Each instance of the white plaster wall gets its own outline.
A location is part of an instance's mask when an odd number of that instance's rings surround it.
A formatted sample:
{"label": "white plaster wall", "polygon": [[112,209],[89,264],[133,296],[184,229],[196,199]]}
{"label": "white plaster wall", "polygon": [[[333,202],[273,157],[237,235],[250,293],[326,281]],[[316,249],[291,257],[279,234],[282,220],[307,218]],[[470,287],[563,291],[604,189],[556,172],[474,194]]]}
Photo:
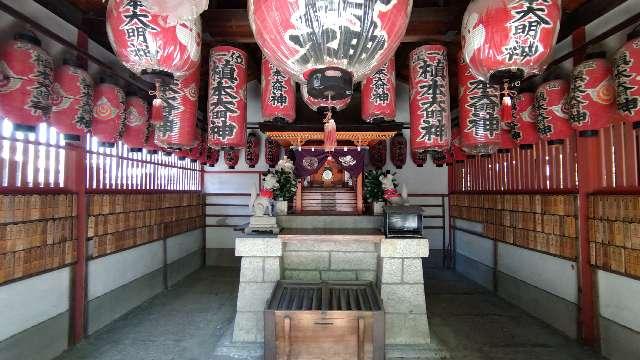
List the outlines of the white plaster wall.
{"label": "white plaster wall", "polygon": [[[260,177],[260,173],[250,173],[236,172],[234,173],[227,172],[223,173],[206,173],[203,189],[204,193],[250,193],[254,187],[259,186]],[[217,202],[217,196],[210,196],[213,198],[213,202]],[[241,159],[242,163],[245,159]]]}
{"label": "white plaster wall", "polygon": [[87,286],[88,300],[92,300],[110,291],[128,283],[163,266],[163,245],[162,241],[157,241],[152,243],[89,261],[87,273]]}
{"label": "white plaster wall", "polygon": [[58,270],[6,285],[0,287],[0,342],[16,334],[53,317],[69,309],[69,302],[71,271],[70,266]]}
{"label": "white plaster wall", "polygon": [[235,237],[243,233],[235,231],[230,227],[210,227],[206,229],[206,248],[235,248]]}
{"label": "white plaster wall", "polygon": [[192,231],[167,238],[166,241],[167,263],[171,263],[202,248],[202,241],[203,229],[197,229]]}
{"label": "white plaster wall", "polygon": [[605,271],[597,270],[598,297],[600,313],[602,316],[627,327],[637,332],[640,332],[640,281],[639,281]]}
{"label": "white plaster wall", "polygon": [[[462,231],[456,230],[455,235],[455,240],[456,252],[467,257],[477,261],[493,269],[495,260],[494,241],[481,236],[479,236]],[[474,232],[481,233],[483,230],[483,225],[484,224],[457,219],[455,219],[455,226],[458,228]]]}

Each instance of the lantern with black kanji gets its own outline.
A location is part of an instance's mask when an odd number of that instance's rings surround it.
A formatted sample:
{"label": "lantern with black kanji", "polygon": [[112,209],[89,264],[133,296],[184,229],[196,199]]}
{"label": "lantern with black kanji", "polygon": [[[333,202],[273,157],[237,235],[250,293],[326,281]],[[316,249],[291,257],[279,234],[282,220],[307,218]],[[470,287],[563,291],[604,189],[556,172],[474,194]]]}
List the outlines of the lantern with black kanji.
{"label": "lantern with black kanji", "polygon": [[291,123],[295,120],[296,112],[296,88],[292,77],[283,71],[277,68],[264,57],[262,60],[262,70],[261,77],[262,91],[261,106],[263,119],[267,121],[273,121],[281,123]]}
{"label": "lantern with black kanji", "polygon": [[407,143],[406,139],[403,134],[398,133],[392,137],[390,141],[390,158],[392,163],[397,169],[401,169],[405,165],[407,157]]}
{"label": "lantern with black kanji", "polygon": [[546,82],[539,86],[535,95],[535,107],[537,118],[536,123],[539,136],[543,139],[547,140],[548,145],[552,145],[563,144],[565,139],[570,138],[574,132],[569,120],[568,97],[570,86],[566,80],[557,79]]}
{"label": "lantern with black kanji", "polygon": [[240,155],[240,150],[238,149],[225,149],[224,152],[224,161],[228,168],[231,169],[235,169],[235,166],[238,164]]}
{"label": "lantern with black kanji", "polygon": [[459,56],[458,63],[459,101],[459,118],[461,131],[460,140],[460,145],[465,152],[472,155],[489,154],[495,153],[501,144],[502,128],[499,114],[500,104],[498,88],[476,77],[471,71],[463,58]]}
{"label": "lantern with black kanji", "polygon": [[616,86],[616,102],[618,111],[626,121],[634,122],[634,127],[639,127],[640,115],[640,26],[628,35],[626,44],[616,53],[613,64],[614,68],[614,75]]}
{"label": "lantern with black kanji", "polygon": [[[249,19],[255,38],[263,53],[276,67],[292,75],[296,81],[302,84],[312,98],[322,101],[332,101],[350,98],[353,84],[358,82],[391,58],[404,34],[410,15],[412,1],[408,0],[383,1],[375,0],[346,1],[334,0],[315,2],[304,0],[249,0],[248,5]],[[325,102],[320,106],[328,106]]]}
{"label": "lantern with black kanji", "polygon": [[385,166],[387,158],[387,140],[380,140],[373,143],[369,145],[368,154],[369,152],[369,161],[372,166],[377,169],[381,169]]}
{"label": "lantern with black kanji", "polygon": [[185,148],[191,148],[199,141],[200,137],[197,125],[198,98],[200,78],[200,70],[197,68],[183,78],[172,81],[171,84],[160,86],[160,92],[158,96],[163,103],[162,110],[162,122],[156,126],[155,141],[162,147],[182,149]]}
{"label": "lantern with black kanji", "polygon": [[65,59],[62,66],[58,67],[55,71],[51,95],[52,108],[50,118],[50,124],[63,134],[66,141],[80,141],[80,137],[86,133],[91,127],[93,112],[93,99],[94,83],[87,71],[80,64],[69,59]]}
{"label": "lantern with black kanji", "polygon": [[51,112],[51,90],[53,79],[54,66],[53,61],[47,52],[40,47],[41,42],[33,33],[25,32],[14,35],[14,39],[3,44],[0,49],[0,117],[5,118],[12,122],[15,131],[28,132],[34,132],[37,125],[47,120]]}
{"label": "lantern with black kanji", "polygon": [[220,154],[220,150],[211,148],[207,146],[207,153],[206,162],[207,166],[214,167],[218,163]]}
{"label": "lantern with black kanji", "polygon": [[411,151],[411,157],[416,167],[424,167],[424,166],[428,160],[428,152],[426,151]]}
{"label": "lantern with black kanji", "polygon": [[141,152],[144,146],[148,133],[148,125],[149,111],[147,102],[140,97],[134,94],[132,94],[126,98],[125,122],[124,133],[122,139],[125,144],[129,147],[129,151],[134,152]]}
{"label": "lantern with black kanji", "polygon": [[124,129],[126,99],[124,91],[121,88],[114,84],[112,79],[106,77],[101,79],[99,84],[95,88],[93,100],[93,105],[92,134],[99,142],[101,147],[113,147],[120,138]]}
{"label": "lantern with black kanji", "polygon": [[598,130],[608,126],[617,114],[615,102],[615,86],[611,66],[600,52],[589,55],[590,58],[584,61],[574,68],[572,75],[568,102],[569,106],[569,120],[573,128],[579,132],[579,136],[596,136]]}
{"label": "lantern with black kanji", "polygon": [[410,105],[411,148],[416,151],[429,150],[442,150],[448,148],[450,143],[450,131],[449,88],[447,54],[446,48],[440,45],[424,45],[412,51],[409,56],[410,76]]}
{"label": "lantern with black kanji", "polygon": [[376,71],[363,79],[361,87],[361,118],[367,122],[376,122],[388,120],[393,121],[396,116],[396,87],[395,60],[393,57]]}
{"label": "lantern with black kanji", "polygon": [[269,137],[267,137],[265,141],[265,161],[270,168],[275,168],[280,159],[281,146],[279,142]]}
{"label": "lantern with black kanji", "polygon": [[515,109],[516,115],[511,125],[511,136],[521,149],[531,149],[539,140],[536,123],[537,115],[534,104],[535,100],[535,95],[530,92],[524,92],[519,94],[515,98]]}
{"label": "lantern with black kanji", "polygon": [[562,11],[561,0],[473,0],[468,6],[463,19],[462,32],[462,51],[465,60],[474,74],[479,78],[491,84],[500,86],[503,98],[502,121],[511,122],[512,110],[511,96],[519,81],[530,75],[541,73],[546,66],[557,39]]}
{"label": "lantern with black kanji", "polygon": [[260,157],[260,138],[257,134],[252,132],[247,137],[247,142],[245,150],[245,161],[250,168],[255,168],[259,161]]}
{"label": "lantern with black kanji", "polygon": [[246,90],[247,76],[247,54],[240,49],[230,46],[217,46],[211,49],[210,56],[208,99],[208,136],[209,146],[220,149],[225,148],[243,148],[246,144],[247,112]]}

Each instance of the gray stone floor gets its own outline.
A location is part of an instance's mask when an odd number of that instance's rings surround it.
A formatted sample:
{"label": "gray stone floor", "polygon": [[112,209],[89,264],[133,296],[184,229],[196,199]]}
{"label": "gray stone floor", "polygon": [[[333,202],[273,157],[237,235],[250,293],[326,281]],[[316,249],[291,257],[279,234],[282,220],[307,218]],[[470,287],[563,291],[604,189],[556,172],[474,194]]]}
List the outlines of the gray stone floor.
{"label": "gray stone floor", "polygon": [[[193,274],[170,290],[157,296],[98,332],[78,346],[60,356],[57,360],[78,360],[82,359],[103,360],[200,360],[257,359],[261,347],[234,347],[229,341],[234,316],[239,275],[238,271],[226,268],[205,268]],[[405,349],[392,349],[387,353],[393,358],[453,359],[468,360],[574,360],[602,359],[538,320],[533,318],[470,281],[453,272],[429,269],[424,272],[432,343],[430,347],[413,355]],[[418,353],[430,353],[428,357],[419,357]]]}

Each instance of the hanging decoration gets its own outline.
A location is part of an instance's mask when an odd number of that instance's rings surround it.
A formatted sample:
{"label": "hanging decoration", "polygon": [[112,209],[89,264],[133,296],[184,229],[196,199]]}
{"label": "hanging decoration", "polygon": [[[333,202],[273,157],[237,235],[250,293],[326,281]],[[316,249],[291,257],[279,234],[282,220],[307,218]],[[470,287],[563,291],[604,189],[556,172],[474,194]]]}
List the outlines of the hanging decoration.
{"label": "hanging decoration", "polygon": [[406,162],[407,156],[407,141],[403,134],[398,133],[392,137],[390,141],[390,156],[392,164],[398,169],[402,169]]}
{"label": "hanging decoration", "polygon": [[141,152],[148,134],[148,107],[146,101],[136,95],[129,95],[126,99],[125,121],[124,132],[122,139],[124,143],[128,146],[130,152]]}
{"label": "hanging decoration", "polygon": [[160,149],[160,148],[155,142],[155,128],[157,127],[150,122],[148,122],[147,125],[147,133],[144,144],[143,149],[148,153],[153,155],[157,154]]}
{"label": "hanging decoration", "polygon": [[462,32],[462,45],[464,58],[476,76],[492,85],[500,85],[502,101],[502,121],[512,122],[512,99],[521,80],[530,75],[541,73],[545,68],[557,39],[562,11],[561,0],[473,0],[468,6],[463,19]]}
{"label": "hanging decoration", "polygon": [[255,168],[259,161],[260,157],[260,145],[261,139],[257,134],[252,132],[252,133],[248,134],[247,138],[247,142],[245,150],[245,161],[250,168]]}
{"label": "hanging decoration", "polygon": [[158,97],[162,102],[163,115],[161,123],[156,126],[155,140],[160,146],[170,148],[181,149],[186,148],[191,149],[199,140],[199,132],[197,126],[197,120],[198,100],[200,77],[200,68],[196,69],[183,78],[178,80],[173,80],[169,85],[161,85]]}
{"label": "hanging decoration", "polygon": [[325,115],[324,121],[324,125],[323,144],[325,151],[330,152],[334,150],[337,145],[337,128],[335,122],[332,118],[332,114],[329,110]]}
{"label": "hanging decoration", "polygon": [[367,122],[394,121],[396,116],[396,86],[395,59],[392,57],[381,67],[372,74],[363,79],[361,87],[361,115],[363,120]]}
{"label": "hanging decoration", "polygon": [[377,169],[382,169],[386,165],[387,155],[387,144],[386,140],[381,140],[376,142],[375,142],[369,146],[369,161],[372,166]]}
{"label": "hanging decoration", "polygon": [[460,145],[465,152],[472,155],[489,154],[495,153],[501,144],[501,122],[498,113],[500,107],[499,92],[497,87],[477,78],[472,72],[462,57],[459,57],[458,66],[459,96],[459,116],[461,132],[460,139]]}
{"label": "hanging decoration", "polygon": [[220,154],[220,150],[211,148],[207,146],[207,153],[206,164],[211,167],[212,167],[216,166],[219,160]]}
{"label": "hanging decoration", "polygon": [[539,140],[536,123],[537,119],[537,115],[534,104],[535,100],[535,96],[534,93],[528,92],[519,93],[515,98],[515,103],[516,115],[511,126],[511,135],[514,141],[518,144],[521,149],[531,149]]}
{"label": "hanging decoration", "polygon": [[225,148],[243,148],[246,144],[247,110],[246,94],[247,72],[247,53],[237,48],[229,46],[217,46],[211,49],[210,55],[208,100],[209,146],[220,149]]}
{"label": "hanging decoration", "polygon": [[622,48],[617,51],[613,62],[616,87],[616,102],[618,111],[623,117],[627,121],[633,122],[635,128],[640,127],[640,30],[639,26],[628,35],[627,42]]}
{"label": "hanging decoration", "polygon": [[15,34],[14,39],[3,44],[0,48],[0,117],[5,118],[12,122],[14,131],[27,132],[34,132],[37,125],[47,120],[52,110],[51,98],[51,90],[53,78],[54,66],[53,60],[45,50],[41,48],[41,42],[32,32],[24,32]]}
{"label": "hanging decoration", "polygon": [[270,168],[275,168],[280,159],[281,145],[276,141],[271,138],[267,137],[265,141],[265,161]]}
{"label": "hanging decoration", "polygon": [[90,129],[93,115],[93,90],[94,86],[93,81],[85,68],[70,59],[65,59],[62,66],[58,67],[55,71],[54,76],[54,81],[51,92],[51,98],[52,108],[49,121],[52,126],[56,128],[58,132],[64,134],[65,141],[80,141],[82,136]]}
{"label": "hanging decoration", "polygon": [[561,144],[573,134],[573,130],[569,120],[568,97],[570,85],[566,80],[551,80],[540,85],[537,90],[535,96],[535,107],[537,118],[536,123],[538,133],[542,139],[546,139],[549,146]]}
{"label": "hanging decoration", "polygon": [[319,112],[323,114],[328,111],[339,111],[345,108],[349,104],[351,97],[339,100],[319,100],[312,97],[308,95],[306,87],[302,86],[301,89],[301,96],[304,102],[313,110]]}
{"label": "hanging decoration", "polygon": [[296,114],[296,88],[292,77],[276,67],[265,58],[263,56],[262,63],[261,81],[262,87],[262,96],[261,101],[262,116],[265,121],[272,121],[280,123],[290,123],[294,122]]}
{"label": "hanging decoration", "polygon": [[604,54],[596,53],[590,55],[595,57],[586,60],[574,68],[572,75],[569,97],[569,119],[573,128],[579,132],[579,136],[595,136],[598,130],[608,126],[617,114],[615,103],[615,86],[611,66],[603,56]]}
{"label": "hanging decoration", "polygon": [[267,58],[278,68],[293,76],[296,81],[302,84],[312,98],[322,101],[332,101],[350,98],[353,84],[359,82],[374,69],[378,68],[391,58],[404,34],[410,15],[412,1],[408,0],[383,1],[375,0],[363,0],[355,2],[346,2],[339,0],[328,0],[321,2],[302,0],[248,0],[249,19],[256,41]]}
{"label": "hanging decoration", "polygon": [[429,151],[431,155],[432,161],[436,167],[442,167],[445,165],[447,160],[445,152],[436,150],[432,151]]}
{"label": "hanging decoration", "polygon": [[409,56],[410,76],[410,100],[411,146],[413,150],[442,150],[449,147],[450,141],[450,124],[448,66],[446,48],[440,45],[424,45],[412,51]]}
{"label": "hanging decoration", "polygon": [[420,168],[424,167],[424,166],[428,160],[428,152],[426,151],[417,151],[413,150],[412,152],[411,150],[411,157],[415,165]]}
{"label": "hanging decoration", "polygon": [[224,152],[224,161],[228,168],[231,169],[235,169],[235,166],[238,164],[240,155],[240,150],[238,149],[225,149]]}
{"label": "hanging decoration", "polygon": [[93,104],[92,134],[98,139],[100,146],[111,148],[114,147],[116,142],[120,140],[124,128],[125,120],[125,93],[121,88],[114,84],[112,79],[108,78],[102,78],[94,90]]}

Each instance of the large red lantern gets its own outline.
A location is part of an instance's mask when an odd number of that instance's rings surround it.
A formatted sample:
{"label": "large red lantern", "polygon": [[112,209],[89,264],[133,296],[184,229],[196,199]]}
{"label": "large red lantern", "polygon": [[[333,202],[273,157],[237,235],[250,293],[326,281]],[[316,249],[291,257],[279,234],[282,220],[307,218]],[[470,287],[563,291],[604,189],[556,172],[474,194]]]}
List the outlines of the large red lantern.
{"label": "large red lantern", "polygon": [[270,168],[275,168],[280,159],[281,148],[280,143],[273,139],[268,136],[265,141],[265,161]]}
{"label": "large red lantern", "polygon": [[499,114],[500,104],[498,88],[478,78],[473,74],[463,58],[459,57],[458,66],[459,96],[459,116],[461,132],[460,139],[460,145],[467,154],[478,155],[495,153],[500,146],[502,129]]}
{"label": "large red lantern", "polygon": [[125,94],[122,89],[111,82],[111,79],[103,78],[100,84],[97,85],[94,92],[93,105],[92,134],[100,141],[100,146],[109,147],[113,147],[118,140],[120,140],[124,128],[125,118]]}
{"label": "large red lantern", "polygon": [[536,124],[538,133],[542,139],[546,139],[549,145],[563,144],[565,139],[568,139],[573,134],[573,130],[569,121],[568,98],[570,84],[565,80],[551,80],[540,85],[537,90],[535,96],[535,108],[537,116]]}
{"label": "large red lantern", "polygon": [[237,164],[238,164],[240,155],[240,150],[238,149],[225,149],[224,152],[224,161],[228,168],[230,169],[234,169]]}
{"label": "large red lantern", "polygon": [[640,119],[640,28],[637,28],[629,34],[627,43],[616,53],[614,60],[614,74],[616,85],[616,102],[619,113],[623,116],[626,121],[634,122],[634,126]]}
{"label": "large red lantern", "polygon": [[14,40],[7,42],[0,47],[0,117],[6,118],[14,124],[14,130],[25,132],[34,132],[37,125],[47,120],[51,112],[51,89],[53,78],[54,66],[53,61],[46,51],[42,49],[40,40],[33,33],[19,33],[14,36]]}
{"label": "large red lantern", "polygon": [[259,161],[260,157],[260,137],[255,133],[250,133],[247,137],[247,142],[245,150],[245,161],[250,168],[255,168]]}
{"label": "large red lantern", "polygon": [[296,112],[296,89],[295,84],[291,76],[276,67],[264,57],[262,63],[261,83],[262,85],[262,108],[262,116],[264,120],[271,121],[291,123],[295,120]]}
{"label": "large red lantern", "polygon": [[148,106],[145,100],[135,95],[131,95],[126,98],[125,122],[124,133],[122,139],[125,144],[129,147],[129,151],[134,152],[141,152],[144,146],[148,133],[148,121],[149,113]]}
{"label": "large red lantern", "polygon": [[536,124],[537,116],[534,104],[535,100],[535,95],[530,92],[524,92],[519,94],[515,98],[515,107],[516,115],[511,125],[511,135],[514,141],[523,149],[528,149],[539,141],[539,137]]}
{"label": "large red lantern", "polygon": [[390,145],[391,151],[390,156],[392,164],[398,169],[400,169],[405,165],[407,157],[407,141],[403,134],[399,133],[395,134],[390,141]]}
{"label": "large red lantern", "polygon": [[318,2],[303,0],[249,0],[248,5],[249,20],[256,40],[265,55],[277,67],[292,75],[297,82],[308,88],[309,95],[318,100],[342,100],[350,97],[352,92],[352,84],[360,81],[391,58],[404,34],[410,16],[411,0],[395,0],[391,1],[367,0],[352,2],[333,0]]}
{"label": "large red lantern", "polygon": [[237,48],[229,46],[218,46],[211,49],[210,56],[208,106],[209,140],[209,146],[216,148],[243,148],[246,144],[247,112],[246,90],[247,78],[247,53]]}
{"label": "large red lantern", "polygon": [[381,169],[385,166],[387,158],[387,140],[381,140],[370,144],[368,154],[369,152],[369,159],[370,163],[373,167],[377,169]]}
{"label": "large red lantern", "polygon": [[393,57],[372,74],[363,79],[361,87],[361,113],[362,119],[368,122],[389,120],[391,121],[395,120],[396,114],[396,85],[395,60]]}
{"label": "large red lantern", "polygon": [[411,139],[412,149],[417,151],[428,150],[442,150],[448,148],[450,143],[450,122],[448,66],[446,48],[440,45],[424,45],[412,51],[409,56],[410,76],[410,109]]}
{"label": "large red lantern", "polygon": [[200,73],[199,68],[197,68],[183,78],[178,80],[174,80],[171,84],[160,86],[159,98],[162,102],[162,122],[156,126],[155,140],[160,146],[170,148],[192,148],[199,140],[199,134],[197,126],[198,95],[199,91]]}
{"label": "large red lantern", "polygon": [[56,69],[54,75],[54,83],[52,87],[51,97],[52,109],[50,117],[50,121],[51,125],[64,135],[65,141],[80,141],[82,136],[90,129],[93,115],[93,81],[85,69],[69,59],[65,59],[64,64]]}
{"label": "large red lantern", "polygon": [[[617,116],[617,111],[615,105],[615,86],[612,74],[612,68],[605,58],[596,57],[585,61],[580,64],[573,70],[569,98],[569,119],[573,128],[579,132],[579,136],[592,136],[597,134],[597,130],[608,126],[611,122],[613,117]],[[602,54],[597,53],[592,56],[599,56]]]}

